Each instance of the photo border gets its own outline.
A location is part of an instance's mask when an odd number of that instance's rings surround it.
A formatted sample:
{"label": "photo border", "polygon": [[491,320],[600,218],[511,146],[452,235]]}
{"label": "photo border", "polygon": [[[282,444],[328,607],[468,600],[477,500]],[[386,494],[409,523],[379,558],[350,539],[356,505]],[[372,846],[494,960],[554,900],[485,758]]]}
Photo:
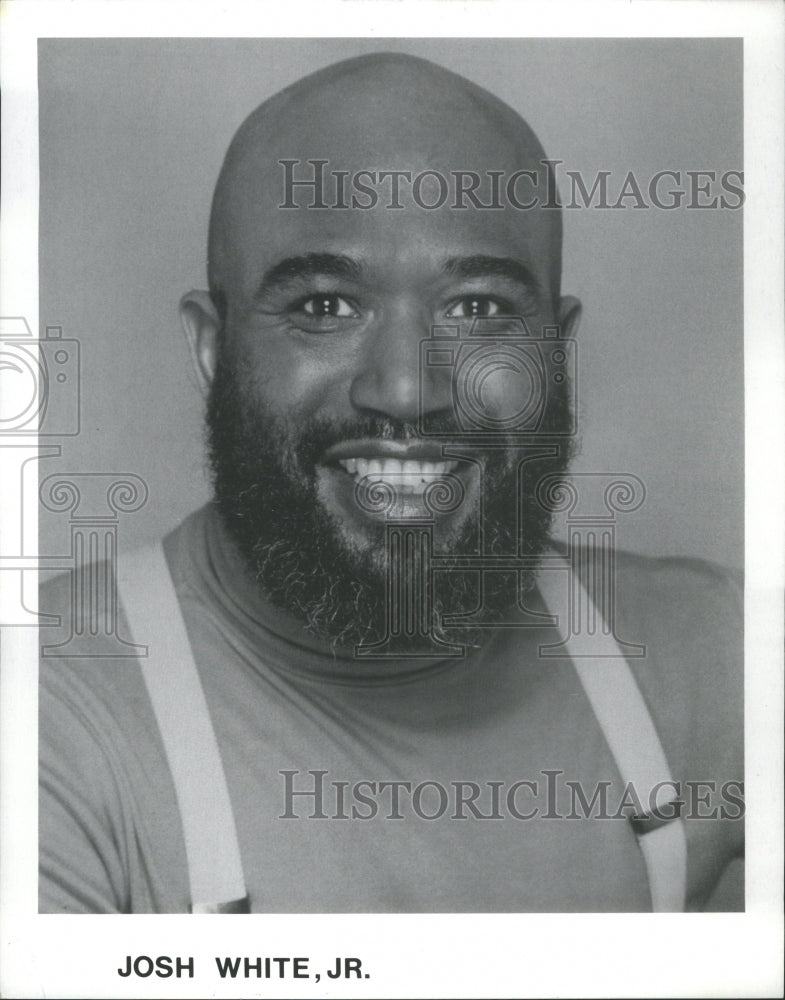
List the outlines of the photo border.
{"label": "photo border", "polygon": [[[360,955],[372,978],[342,985],[342,994],[360,997],[429,996],[699,996],[779,995],[782,987],[782,597],[785,560],[783,469],[771,459],[784,453],[785,369],[783,362],[783,102],[781,80],[783,25],[777,2],[577,3],[550,4],[353,1],[264,7],[246,4],[35,2],[2,4],[2,74],[6,131],[3,146],[2,315],[26,317],[32,331],[38,331],[37,206],[38,151],[36,42],[39,37],[383,36],[674,37],[744,37],[745,181],[745,302],[746,526],[745,591],[747,876],[744,914],[253,915],[238,923],[204,915],[197,927],[185,916],[67,916],[38,914],[36,828],[37,634],[34,628],[7,629],[3,637],[2,703],[2,866],[2,993],[17,996],[239,996],[330,996],[313,982],[223,981],[212,974],[186,980],[120,981],[114,971],[127,954],[202,955],[205,970],[215,954],[310,955],[313,966],[330,964],[336,955]],[[36,544],[36,504],[24,510],[26,535]]]}

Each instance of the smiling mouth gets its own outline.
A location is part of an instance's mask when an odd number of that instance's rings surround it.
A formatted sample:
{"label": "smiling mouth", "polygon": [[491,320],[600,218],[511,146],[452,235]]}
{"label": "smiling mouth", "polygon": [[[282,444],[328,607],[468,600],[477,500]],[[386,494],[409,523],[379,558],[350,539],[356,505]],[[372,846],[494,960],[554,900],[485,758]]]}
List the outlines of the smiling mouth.
{"label": "smiling mouth", "polygon": [[460,463],[453,460],[427,461],[411,459],[398,459],[385,456],[377,458],[353,457],[340,459],[336,462],[348,475],[353,476],[357,485],[364,479],[368,484],[386,482],[400,494],[420,494],[431,484],[436,482],[456,470]]}

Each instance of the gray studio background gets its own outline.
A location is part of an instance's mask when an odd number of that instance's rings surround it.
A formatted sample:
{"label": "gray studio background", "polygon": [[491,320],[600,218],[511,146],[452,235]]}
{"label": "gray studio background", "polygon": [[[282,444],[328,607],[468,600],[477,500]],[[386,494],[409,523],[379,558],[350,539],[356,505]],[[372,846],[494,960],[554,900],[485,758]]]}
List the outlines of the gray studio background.
{"label": "gray studio background", "polygon": [[[598,170],[612,170],[611,192],[631,169],[646,183],[657,170],[742,170],[742,44],[736,40],[299,40],[41,40],[39,50],[40,140],[40,322],[82,342],[82,430],[78,437],[62,439],[62,457],[41,459],[39,472],[134,472],[145,479],[151,494],[145,509],[120,519],[122,548],[164,533],[209,496],[202,446],[202,401],[191,374],[176,309],[182,291],[205,286],[206,231],[211,193],[226,146],[243,117],[270,94],[310,71],[358,52],[395,49],[427,57],[476,81],[518,109],[538,133],[549,155],[591,179]],[[628,209],[566,211],[564,290],[584,300],[579,371],[583,448],[575,469],[635,472],[649,493],[644,508],[619,520],[619,544],[651,554],[692,554],[739,566],[743,564],[742,215],[740,211]],[[41,518],[41,552],[63,552],[68,543],[67,514]]]}

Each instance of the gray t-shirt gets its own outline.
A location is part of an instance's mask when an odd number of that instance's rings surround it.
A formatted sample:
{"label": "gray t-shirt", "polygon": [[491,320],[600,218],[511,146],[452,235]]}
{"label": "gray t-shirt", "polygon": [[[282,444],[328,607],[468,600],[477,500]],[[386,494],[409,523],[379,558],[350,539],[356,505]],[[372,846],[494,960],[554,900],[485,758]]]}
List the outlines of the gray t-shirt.
{"label": "gray t-shirt", "polygon": [[[247,889],[255,912],[522,912],[641,911],[651,907],[644,859],[624,810],[624,784],[569,659],[541,659],[538,645],[555,641],[553,629],[495,629],[486,644],[462,658],[434,661],[362,661],[335,653],[263,601],[242,572],[212,508],[203,508],[166,539],[165,549],[221,751],[237,827]],[[40,910],[47,912],[186,912],[189,903],[184,841],[172,781],[138,661],[132,658],[45,657],[41,667]],[[702,907],[729,861],[741,852],[742,712],[742,621],[739,589],[722,571],[699,561],[617,556],[616,620],[619,637],[646,646],[646,656],[631,661],[687,807],[688,821],[688,907]],[[45,586],[39,606],[46,612],[68,609],[69,579],[63,577]],[[130,637],[121,612],[119,634]]]}

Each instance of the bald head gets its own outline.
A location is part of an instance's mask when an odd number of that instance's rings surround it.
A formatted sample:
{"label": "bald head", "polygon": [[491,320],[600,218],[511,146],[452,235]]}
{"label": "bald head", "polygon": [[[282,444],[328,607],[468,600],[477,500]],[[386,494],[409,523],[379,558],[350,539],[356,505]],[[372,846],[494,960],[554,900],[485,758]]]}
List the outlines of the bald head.
{"label": "bald head", "polygon": [[[423,172],[448,176],[457,170],[508,177],[525,170],[538,179],[525,193],[542,204],[547,179],[542,145],[525,121],[500,99],[462,77],[425,60],[402,54],[371,54],[337,63],[294,83],[259,106],[241,125],[227,152],[213,198],[208,251],[208,276],[212,294],[230,297],[237,284],[238,273],[248,266],[249,245],[270,235],[270,229],[290,224],[283,202],[284,162],[303,164],[324,160],[319,179],[335,179],[341,184],[338,211],[316,211],[327,241],[334,236],[339,214],[356,216],[357,230],[371,238],[372,224],[363,216],[402,206],[382,200],[370,207],[365,200],[342,206],[344,177],[388,175],[395,172],[413,176]],[[527,229],[523,240],[536,243],[535,254],[547,255],[550,290],[555,300],[559,293],[561,257],[561,218],[557,210],[509,211],[507,225]],[[416,238],[416,224],[401,213],[395,217],[400,231]],[[450,215],[456,215],[449,201],[441,211],[444,232],[450,231]],[[499,225],[501,212],[488,212],[485,224]],[[405,215],[424,214],[423,208],[411,203]],[[303,209],[308,188],[304,183],[298,200]]]}

